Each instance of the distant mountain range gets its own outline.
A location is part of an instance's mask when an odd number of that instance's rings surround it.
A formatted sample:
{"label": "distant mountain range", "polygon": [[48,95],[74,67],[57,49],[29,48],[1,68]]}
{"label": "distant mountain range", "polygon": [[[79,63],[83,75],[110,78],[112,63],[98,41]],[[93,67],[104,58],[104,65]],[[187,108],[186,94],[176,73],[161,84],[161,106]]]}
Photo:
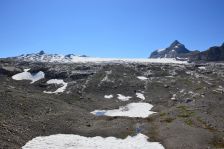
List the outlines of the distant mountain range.
{"label": "distant mountain range", "polygon": [[224,61],[224,44],[220,45],[222,46],[218,46],[210,47],[210,48],[206,50],[201,52],[196,50],[194,51],[187,49],[183,44],[176,40],[168,47],[169,48],[154,50],[156,51],[152,52],[149,58],[175,58],[179,60],[199,61]]}
{"label": "distant mountain range", "polygon": [[86,55],[78,55],[70,54],[66,55],[54,54],[47,54],[43,51],[39,51],[41,52],[29,54],[25,54],[15,57],[12,58],[25,61],[43,62],[70,62],[74,59],[76,58],[80,58],[87,57]]}
{"label": "distant mountain range", "polygon": [[61,63],[74,62],[109,62],[113,61],[134,62],[139,62],[164,61],[160,58],[166,58],[166,62],[169,59],[175,59],[181,61],[195,62],[218,61],[224,61],[224,42],[221,46],[217,46],[211,47],[204,51],[199,52],[201,51],[195,50],[193,51],[186,48],[184,44],[180,43],[177,39],[168,47],[163,49],[158,49],[152,52],[149,58],[150,59],[130,59],[108,58],[99,58],[89,57],[85,55],[78,55],[70,54],[66,55],[54,54],[47,54],[43,51],[37,52],[39,53],[25,54],[16,57],[12,57],[9,59],[14,59],[23,61],[42,62],[57,62]]}

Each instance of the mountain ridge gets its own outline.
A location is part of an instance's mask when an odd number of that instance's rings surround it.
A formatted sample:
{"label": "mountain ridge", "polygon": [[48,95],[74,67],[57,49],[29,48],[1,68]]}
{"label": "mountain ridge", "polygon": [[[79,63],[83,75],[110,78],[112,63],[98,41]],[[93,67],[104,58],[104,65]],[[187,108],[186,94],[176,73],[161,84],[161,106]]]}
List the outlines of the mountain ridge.
{"label": "mountain ridge", "polygon": [[181,43],[177,40],[175,40],[169,47],[162,50],[160,49],[158,49],[152,52],[149,58],[175,58],[180,60],[183,59],[188,59],[188,61],[224,61],[224,43],[220,46],[215,46],[211,47],[204,51],[192,50],[188,50],[185,46],[185,45]]}

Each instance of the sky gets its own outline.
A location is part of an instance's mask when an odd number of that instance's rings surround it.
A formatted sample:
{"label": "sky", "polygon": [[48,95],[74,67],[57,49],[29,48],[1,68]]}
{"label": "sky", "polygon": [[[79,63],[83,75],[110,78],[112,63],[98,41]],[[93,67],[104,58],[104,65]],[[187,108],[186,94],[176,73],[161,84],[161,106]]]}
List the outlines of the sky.
{"label": "sky", "polygon": [[191,50],[205,50],[212,46],[221,45],[224,41],[224,0],[132,0],[0,0],[0,57],[7,57],[30,53],[35,53],[43,49],[46,53],[69,54],[86,55],[96,57],[138,58],[145,58],[149,56],[151,52],[157,49],[168,47],[174,40],[178,40]]}

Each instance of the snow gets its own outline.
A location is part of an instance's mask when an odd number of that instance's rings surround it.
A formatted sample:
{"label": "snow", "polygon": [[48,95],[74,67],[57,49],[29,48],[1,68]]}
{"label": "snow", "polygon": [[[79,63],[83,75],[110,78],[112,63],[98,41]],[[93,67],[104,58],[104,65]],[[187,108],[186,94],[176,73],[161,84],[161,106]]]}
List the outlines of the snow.
{"label": "snow", "polygon": [[138,76],[137,78],[141,80],[146,80],[149,79],[143,76]]}
{"label": "snow", "polygon": [[121,94],[116,94],[119,96],[117,98],[122,101],[127,101],[131,98],[133,97],[129,96],[125,96]]}
{"label": "snow", "polygon": [[166,49],[158,49],[157,52],[161,52],[165,50]]}
{"label": "snow", "polygon": [[197,68],[201,69],[199,70],[206,70],[206,67],[202,66]]}
{"label": "snow", "polygon": [[119,107],[119,109],[109,110],[95,110],[91,112],[92,114],[100,116],[97,114],[100,113],[104,113],[101,115],[110,116],[120,116],[124,117],[122,116],[129,117],[138,117],[145,118],[154,113],[156,113],[151,111],[150,111],[153,106],[151,104],[147,103],[131,103],[125,106]]}
{"label": "snow", "polygon": [[75,63],[80,63],[93,62],[98,63],[107,62],[128,63],[176,63],[183,64],[188,62],[182,61],[178,61],[172,58],[158,58],[142,59],[127,59],[123,58],[125,59],[111,58],[102,58],[86,57],[76,57],[78,56],[74,57],[71,61]]}
{"label": "snow", "polygon": [[104,98],[109,99],[113,98],[113,97],[112,93],[111,95],[105,95]]}
{"label": "snow", "polygon": [[48,81],[47,80],[47,84],[56,84],[61,85],[59,84],[63,85],[63,86],[59,88],[55,91],[54,92],[48,91],[44,91],[44,93],[52,94],[56,93],[55,94],[64,92],[67,87],[67,82],[66,84],[63,80],[59,79],[52,79]]}
{"label": "snow", "polygon": [[16,74],[17,75],[12,76],[12,79],[17,80],[31,80],[31,84],[39,80],[44,78],[45,76],[44,72],[40,71],[39,72],[35,74],[31,74],[30,72],[27,72],[31,69],[24,69],[24,72]]}
{"label": "snow", "polygon": [[144,100],[145,100],[145,98],[144,94],[140,93],[136,93],[136,96],[141,99]]}
{"label": "snow", "polygon": [[158,142],[151,142],[147,141],[148,137],[143,134],[140,133],[135,136],[127,136],[125,139],[121,139],[113,137],[108,137],[104,138],[99,136],[93,137],[86,137],[78,135],[70,134],[58,134],[54,135],[37,137],[26,143],[22,148],[23,149],[164,149],[164,147]]}
{"label": "snow", "polygon": [[172,96],[171,100],[175,100],[176,98],[176,94],[172,94],[174,95]]}
{"label": "snow", "polygon": [[82,57],[73,55],[68,58],[63,55],[52,54],[46,55],[48,54],[40,55],[42,56],[35,54],[30,54],[32,55],[21,56],[17,58],[26,61],[50,62],[67,63],[174,63],[183,64],[187,64],[187,61],[177,61],[176,59],[172,58],[149,58],[151,59],[145,58],[132,58],[134,59],[128,58],[107,58],[89,57]]}
{"label": "snow", "polygon": [[24,72],[27,72],[31,69],[29,68],[25,69],[24,68]]}

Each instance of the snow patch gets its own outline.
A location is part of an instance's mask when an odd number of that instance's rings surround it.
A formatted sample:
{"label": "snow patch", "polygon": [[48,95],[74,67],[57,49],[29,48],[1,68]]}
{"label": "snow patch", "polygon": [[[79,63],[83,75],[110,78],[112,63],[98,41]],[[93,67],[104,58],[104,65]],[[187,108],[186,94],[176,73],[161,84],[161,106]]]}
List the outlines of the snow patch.
{"label": "snow patch", "polygon": [[135,136],[129,136],[124,139],[114,138],[116,137],[110,137],[104,138],[99,136],[93,137],[86,137],[78,135],[68,134],[59,134],[41,137],[37,137],[26,143],[22,148],[23,149],[164,149],[164,147],[158,142],[148,142],[148,137],[143,134],[140,133]]}
{"label": "snow patch", "polygon": [[149,78],[142,76],[138,76],[137,78],[141,80],[147,80]]}
{"label": "snow patch", "polygon": [[151,111],[150,111],[153,106],[151,104],[147,103],[131,103],[125,106],[119,107],[119,109],[109,110],[95,110],[91,112],[92,114],[100,116],[98,114],[98,113],[102,113],[102,115],[109,116],[117,116],[134,117],[138,117],[145,118],[154,113],[156,113]]}
{"label": "snow patch", "polygon": [[206,70],[206,67],[202,66],[197,68],[201,70]]}
{"label": "snow patch", "polygon": [[176,94],[173,94],[171,100],[176,100]]}
{"label": "snow patch", "polygon": [[52,79],[48,81],[47,80],[47,84],[56,84],[61,85],[59,84],[63,85],[63,86],[57,89],[57,90],[53,92],[49,91],[44,91],[44,93],[53,94],[61,93],[64,92],[67,87],[67,84],[69,83],[65,83],[63,80],[57,79]]}
{"label": "snow patch", "polygon": [[139,98],[143,100],[145,100],[145,98],[144,94],[140,93],[136,93],[137,98]]}
{"label": "snow patch", "polygon": [[125,96],[121,94],[116,94],[119,96],[117,98],[122,101],[127,101],[131,98],[133,97],[129,96]]}
{"label": "snow patch", "polygon": [[40,71],[39,72],[35,74],[31,74],[30,72],[27,72],[31,69],[24,69],[24,72],[16,74],[17,75],[12,76],[12,79],[17,80],[31,80],[31,84],[39,80],[44,78],[45,76],[44,72]]}
{"label": "snow patch", "polygon": [[105,95],[104,98],[109,99],[113,98],[113,97],[112,93],[111,95]]}
{"label": "snow patch", "polygon": [[29,68],[25,69],[24,68],[24,72],[27,72],[31,69]]}
{"label": "snow patch", "polygon": [[157,52],[161,52],[165,50],[166,49],[158,49]]}

